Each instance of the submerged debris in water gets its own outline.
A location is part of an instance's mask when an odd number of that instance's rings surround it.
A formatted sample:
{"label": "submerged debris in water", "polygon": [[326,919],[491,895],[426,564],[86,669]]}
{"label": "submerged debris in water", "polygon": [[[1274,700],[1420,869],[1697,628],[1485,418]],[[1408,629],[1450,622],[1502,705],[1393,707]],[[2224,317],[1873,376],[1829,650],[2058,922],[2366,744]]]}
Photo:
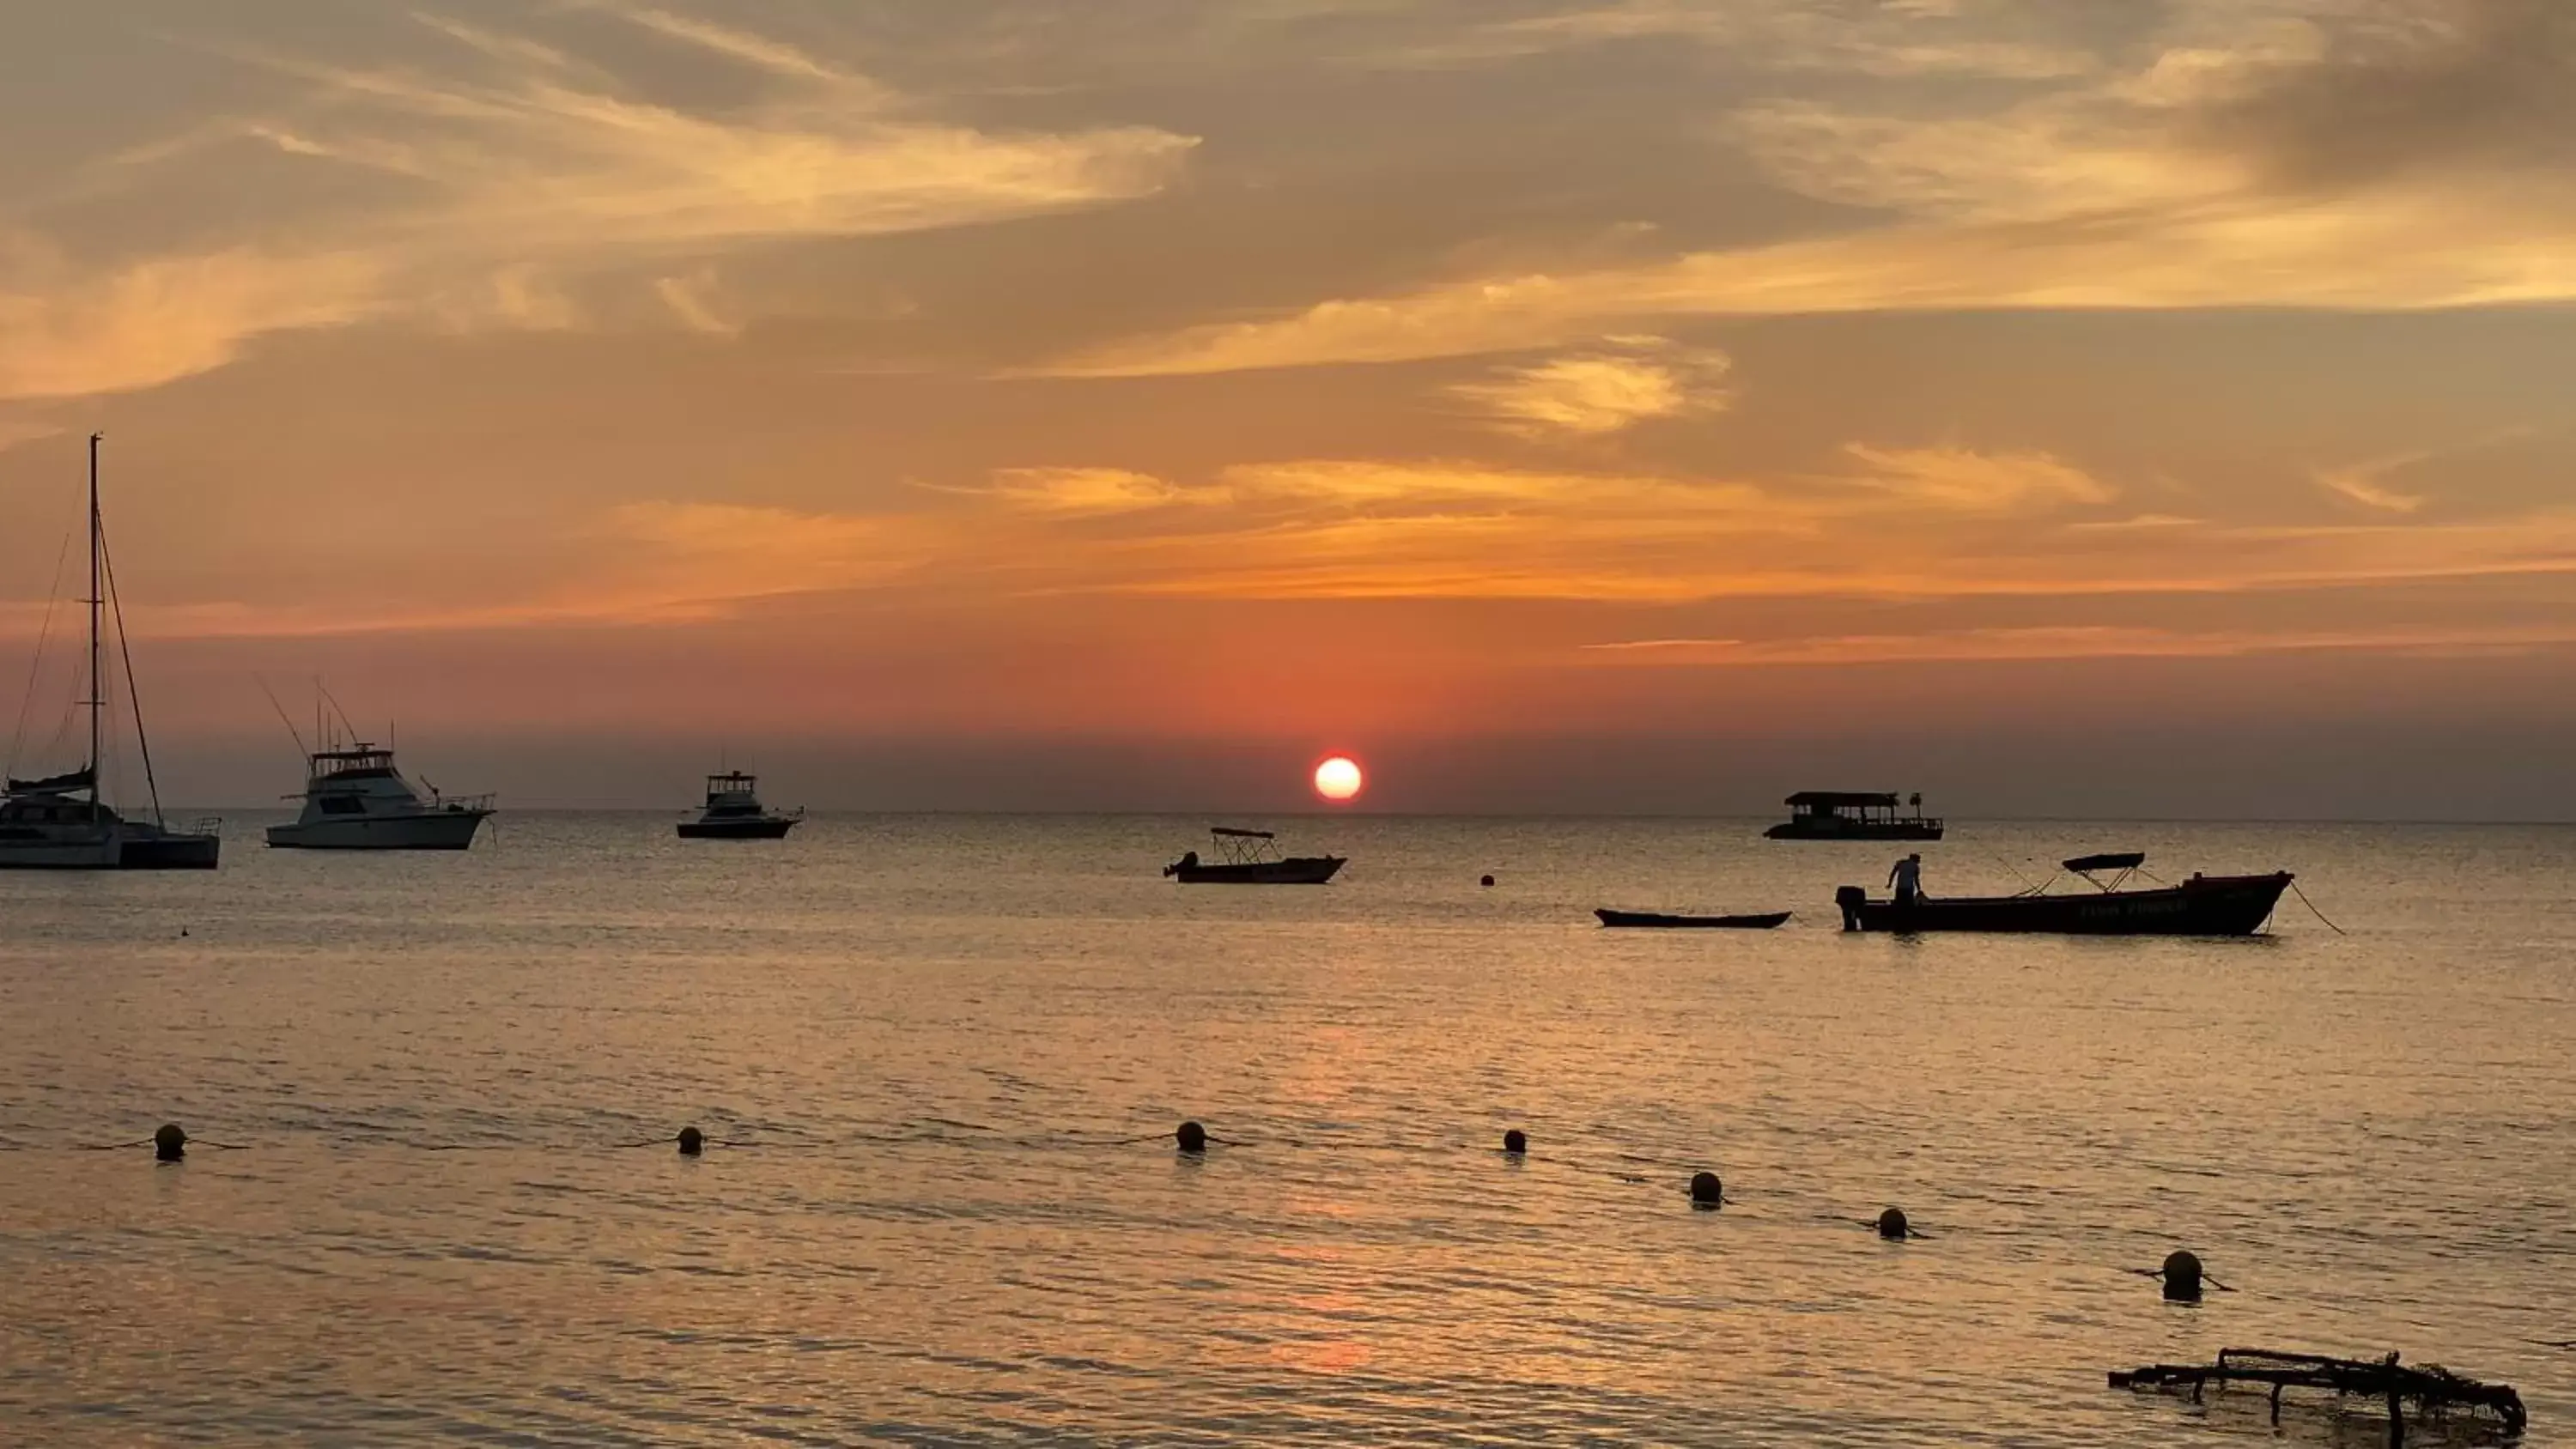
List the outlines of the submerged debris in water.
{"label": "submerged debris in water", "polygon": [[2148,1365],[2133,1370],[2109,1372],[2109,1387],[2138,1391],[2187,1389],[2196,1403],[2209,1387],[2251,1386],[2268,1389],[2272,1421],[2278,1423],[2284,1391],[2295,1388],[2328,1391],[2339,1400],[2356,1397],[2383,1401],[2389,1422],[2389,1442],[2393,1446],[2404,1444],[2408,1402],[2424,1418],[2443,1421],[2456,1412],[2476,1418],[2506,1435],[2519,1435],[2528,1421],[2524,1407],[2513,1387],[2465,1378],[2438,1366],[2401,1367],[2396,1352],[2381,1360],[2353,1360],[2259,1349],[2228,1348],[2210,1365]]}

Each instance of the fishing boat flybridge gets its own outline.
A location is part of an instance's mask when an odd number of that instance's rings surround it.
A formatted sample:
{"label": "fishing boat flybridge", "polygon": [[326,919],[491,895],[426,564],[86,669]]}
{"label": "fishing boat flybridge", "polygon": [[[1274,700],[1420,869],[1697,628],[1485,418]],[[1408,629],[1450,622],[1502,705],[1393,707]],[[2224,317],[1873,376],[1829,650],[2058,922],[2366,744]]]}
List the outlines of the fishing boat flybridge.
{"label": "fishing boat flybridge", "polygon": [[2144,853],[2124,852],[2075,857],[2062,862],[2062,868],[2094,886],[2093,892],[2047,893],[2048,881],[2012,896],[1953,898],[1921,896],[1908,901],[1873,900],[1861,886],[1843,886],[1835,893],[1845,931],[1931,932],[1946,931],[2104,935],[2175,935],[2248,936],[2260,930],[2295,877],[2286,871],[2244,876],[2193,875],[2177,885],[2154,882],[2152,888],[2127,889],[2132,874],[2143,874]]}
{"label": "fishing boat flybridge", "polygon": [[770,811],[761,804],[756,795],[757,776],[742,772],[730,771],[706,777],[706,796],[702,814],[697,820],[680,822],[676,828],[679,837],[706,839],[781,839],[803,818],[802,808],[792,813]]}
{"label": "fishing boat flybridge", "polygon": [[1163,874],[1182,883],[1279,884],[1323,884],[1329,882],[1347,860],[1339,856],[1281,857],[1276,849],[1274,832],[1214,826],[1211,830],[1213,848],[1219,859],[1212,862],[1203,861],[1196,850],[1187,852],[1179,861],[1165,867]]}
{"label": "fishing boat flybridge", "polygon": [[[88,710],[88,762],[76,770],[34,779],[6,778],[0,797],[0,868],[107,869],[214,869],[219,864],[219,821],[204,820],[187,829],[173,829],[163,815],[134,683],[130,643],[125,633],[99,505],[99,434],[89,438],[88,538],[89,542],[88,640],[84,670],[86,686],[76,704]],[[117,643],[153,818],[126,819],[108,803],[101,787],[101,764],[111,735],[107,672],[104,666],[103,625],[111,617],[117,625]],[[44,641],[40,636],[37,655],[41,664]]]}
{"label": "fishing boat flybridge", "polygon": [[446,797],[432,786],[427,799],[396,768],[392,751],[361,740],[345,748],[330,745],[308,754],[308,779],[299,820],[267,829],[268,845],[283,848],[362,850],[464,850],[469,848],[481,823],[495,813],[492,794]]}

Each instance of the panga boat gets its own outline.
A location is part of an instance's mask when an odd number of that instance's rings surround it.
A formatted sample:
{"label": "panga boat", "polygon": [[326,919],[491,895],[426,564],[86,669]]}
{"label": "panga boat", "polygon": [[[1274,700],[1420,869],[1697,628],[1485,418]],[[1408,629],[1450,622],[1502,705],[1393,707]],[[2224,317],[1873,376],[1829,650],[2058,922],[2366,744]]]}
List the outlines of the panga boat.
{"label": "panga boat", "polygon": [[1946,931],[2076,934],[2245,936],[2260,930],[2295,877],[2289,872],[2242,876],[2193,875],[2179,884],[2140,889],[2123,888],[2145,861],[2143,853],[2086,855],[2062,861],[2062,867],[2096,887],[2093,893],[2046,894],[2047,883],[2009,897],[1921,898],[1907,904],[1871,899],[1862,887],[1844,886],[1835,893],[1846,931],[1934,932]]}
{"label": "panga boat", "polygon": [[792,813],[769,812],[756,797],[757,776],[736,771],[706,777],[706,797],[702,815],[696,821],[684,821],[675,826],[679,837],[703,839],[782,839],[802,818],[802,809]]}
{"label": "panga boat", "polygon": [[1943,837],[1944,821],[1922,815],[1920,793],[1910,796],[1912,815],[1897,816],[1899,797],[1893,793],[1801,791],[1784,800],[1793,813],[1788,821],[1769,827],[1766,838],[1791,840],[1938,841]]}
{"label": "panga boat", "polygon": [[1790,912],[1731,915],[1689,915],[1623,911],[1600,907],[1595,913],[1604,928],[1737,929],[1770,929],[1778,927],[1790,917]]}
{"label": "panga boat", "polygon": [[1165,867],[1163,874],[1184,883],[1285,884],[1322,884],[1328,882],[1346,862],[1346,858],[1328,855],[1317,857],[1281,857],[1276,850],[1274,832],[1212,826],[1211,833],[1216,862],[1204,862],[1196,851],[1187,852],[1179,861]]}
{"label": "panga boat", "polygon": [[88,710],[88,763],[75,770],[32,780],[8,778],[0,798],[0,868],[93,869],[214,869],[219,865],[219,821],[203,820],[190,829],[173,829],[163,817],[139,706],[133,710],[138,750],[152,804],[152,819],[126,819],[105,800],[99,765],[107,722],[109,677],[103,666],[103,611],[114,610],[129,703],[138,699],[99,502],[99,435],[89,438],[88,526],[89,546],[88,637],[85,670],[86,687],[77,703]]}
{"label": "panga boat", "polygon": [[492,795],[445,797],[433,787],[427,800],[396,768],[392,751],[361,741],[346,749],[329,748],[309,754],[303,811],[295,823],[269,827],[266,838],[271,847],[352,850],[468,850],[481,822],[495,813]]}

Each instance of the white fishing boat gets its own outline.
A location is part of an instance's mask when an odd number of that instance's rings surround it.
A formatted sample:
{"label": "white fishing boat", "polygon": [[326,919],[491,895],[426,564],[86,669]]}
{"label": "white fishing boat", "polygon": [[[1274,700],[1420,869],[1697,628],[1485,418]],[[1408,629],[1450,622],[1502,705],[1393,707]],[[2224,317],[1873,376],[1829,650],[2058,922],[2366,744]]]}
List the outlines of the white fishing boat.
{"label": "white fishing boat", "polygon": [[790,813],[768,810],[757,797],[757,777],[737,770],[706,777],[705,805],[698,820],[680,822],[676,827],[679,837],[698,839],[782,839],[802,818],[802,809]]}
{"label": "white fishing boat", "polygon": [[448,798],[432,788],[426,798],[395,766],[393,750],[362,741],[345,748],[326,748],[307,754],[307,786],[299,797],[305,802],[298,821],[268,828],[268,845],[281,848],[356,850],[468,850],[481,823],[495,813],[492,794]]}
{"label": "white fishing boat", "polygon": [[[72,771],[34,779],[6,778],[0,793],[0,869],[213,869],[219,864],[219,821],[207,820],[185,829],[172,828],[163,816],[142,719],[99,502],[99,434],[89,437],[88,530],[88,635],[80,706],[88,711],[87,763]],[[108,674],[104,666],[104,625],[112,613],[140,757],[151,802],[151,820],[125,819],[107,801],[101,785],[101,761],[109,730]]]}

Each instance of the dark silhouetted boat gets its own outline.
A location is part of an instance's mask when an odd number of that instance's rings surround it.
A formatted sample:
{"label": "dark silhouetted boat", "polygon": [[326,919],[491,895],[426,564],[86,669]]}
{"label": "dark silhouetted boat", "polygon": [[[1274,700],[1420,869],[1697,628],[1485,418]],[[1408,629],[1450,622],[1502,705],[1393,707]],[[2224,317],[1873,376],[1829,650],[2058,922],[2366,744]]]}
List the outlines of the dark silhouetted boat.
{"label": "dark silhouetted boat", "polygon": [[2061,866],[2096,887],[2092,893],[2047,894],[2047,884],[2008,897],[1920,898],[1908,903],[1871,899],[1862,887],[1844,886],[1835,893],[1845,931],[2046,933],[2053,934],[2246,936],[2260,930],[2295,877],[2289,872],[2242,876],[2193,875],[2180,884],[2124,889],[2146,860],[2143,853],[2086,855],[2064,861]]}
{"label": "dark silhouetted boat", "polygon": [[679,837],[701,839],[781,839],[802,819],[802,810],[792,813],[772,812],[761,805],[756,794],[757,777],[751,774],[735,771],[707,776],[704,809],[698,820],[680,822],[676,827]]}
{"label": "dark silhouetted boat", "polygon": [[1943,837],[1944,821],[1921,814],[1921,794],[1910,796],[1912,815],[1898,816],[1899,797],[1893,793],[1801,791],[1785,799],[1793,814],[1789,820],[1768,828],[1766,838],[1790,840],[1937,841]]}
{"label": "dark silhouetted boat", "polygon": [[1594,910],[1602,926],[1616,928],[1712,929],[1746,929],[1759,930],[1777,928],[1789,918],[1790,912],[1731,915],[1691,915],[1628,911],[1601,908]]}
{"label": "dark silhouetted boat", "polygon": [[[205,819],[186,829],[172,827],[163,815],[136,687],[129,639],[126,633],[99,501],[100,435],[90,436],[88,454],[88,594],[84,597],[88,626],[82,695],[74,704],[88,711],[88,762],[76,770],[36,779],[7,778],[0,786],[0,869],[168,870],[218,868],[220,849],[219,820]],[[153,818],[126,818],[107,801],[99,770],[110,709],[105,627],[111,616]]]}
{"label": "dark silhouetted boat", "polygon": [[1276,852],[1274,832],[1213,826],[1211,833],[1216,861],[1203,861],[1196,850],[1187,853],[1178,861],[1165,867],[1163,874],[1184,883],[1271,884],[1322,884],[1328,882],[1346,862],[1346,858],[1328,855],[1317,857],[1282,857]]}

